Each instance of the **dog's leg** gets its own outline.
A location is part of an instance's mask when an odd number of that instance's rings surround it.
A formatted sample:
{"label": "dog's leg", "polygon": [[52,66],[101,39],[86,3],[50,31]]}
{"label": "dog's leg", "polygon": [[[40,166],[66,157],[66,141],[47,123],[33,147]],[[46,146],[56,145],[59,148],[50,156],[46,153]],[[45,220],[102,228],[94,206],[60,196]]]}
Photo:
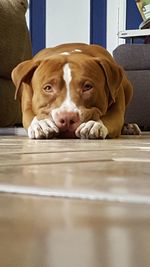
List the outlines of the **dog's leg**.
{"label": "dog's leg", "polygon": [[120,90],[117,97],[116,98],[115,103],[111,104],[113,105],[111,106],[103,117],[101,117],[101,119],[103,123],[108,130],[108,137],[111,138],[119,137],[121,135],[121,131],[124,123],[125,105],[125,99],[123,90]]}
{"label": "dog's leg", "polygon": [[24,85],[22,92],[22,119],[24,128],[27,130],[29,138],[34,139],[51,138],[58,134],[58,128],[50,118],[45,116],[43,118],[39,118],[39,117],[35,115],[32,109],[32,92],[29,86],[28,85]]}

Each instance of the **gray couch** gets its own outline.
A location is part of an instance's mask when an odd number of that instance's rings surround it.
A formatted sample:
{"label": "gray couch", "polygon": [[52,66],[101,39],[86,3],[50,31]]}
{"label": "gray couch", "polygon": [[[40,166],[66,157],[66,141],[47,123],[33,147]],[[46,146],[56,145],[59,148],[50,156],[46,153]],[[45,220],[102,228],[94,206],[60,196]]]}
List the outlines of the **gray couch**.
{"label": "gray couch", "polygon": [[119,46],[113,51],[113,55],[115,59],[125,70],[129,79],[133,85],[134,91],[133,98],[127,109],[125,118],[125,122],[128,123],[133,122],[138,124],[141,130],[148,131],[150,130],[150,44],[124,44]]}

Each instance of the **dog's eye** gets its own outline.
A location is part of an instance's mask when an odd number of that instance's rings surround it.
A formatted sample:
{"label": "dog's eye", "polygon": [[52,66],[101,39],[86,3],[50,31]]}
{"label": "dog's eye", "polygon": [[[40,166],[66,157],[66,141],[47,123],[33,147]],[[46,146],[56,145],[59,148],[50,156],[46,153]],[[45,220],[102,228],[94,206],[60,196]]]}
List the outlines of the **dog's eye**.
{"label": "dog's eye", "polygon": [[43,88],[43,89],[45,92],[50,93],[52,91],[52,87],[49,83],[47,86],[46,84]]}
{"label": "dog's eye", "polygon": [[91,83],[87,82],[85,82],[83,86],[83,91],[87,91],[92,89],[93,87],[93,85]]}

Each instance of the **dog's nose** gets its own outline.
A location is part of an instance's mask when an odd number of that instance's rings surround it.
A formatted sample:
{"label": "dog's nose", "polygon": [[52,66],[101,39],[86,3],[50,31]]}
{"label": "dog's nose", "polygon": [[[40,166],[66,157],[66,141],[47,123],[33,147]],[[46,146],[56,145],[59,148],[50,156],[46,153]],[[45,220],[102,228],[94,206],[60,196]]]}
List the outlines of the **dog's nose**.
{"label": "dog's nose", "polygon": [[63,111],[58,114],[57,119],[56,125],[57,125],[59,129],[65,130],[70,129],[76,129],[79,123],[79,114],[76,112]]}

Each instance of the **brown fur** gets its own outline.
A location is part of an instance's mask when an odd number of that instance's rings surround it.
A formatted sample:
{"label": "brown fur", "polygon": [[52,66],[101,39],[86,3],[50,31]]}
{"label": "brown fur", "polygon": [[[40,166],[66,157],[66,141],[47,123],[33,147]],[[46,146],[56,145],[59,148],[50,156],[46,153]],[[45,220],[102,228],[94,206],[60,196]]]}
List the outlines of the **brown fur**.
{"label": "brown fur", "polygon": [[[12,79],[16,87],[16,96],[19,95],[22,103],[23,123],[24,127],[28,129],[35,115],[40,120],[48,117],[52,109],[60,106],[64,99],[66,90],[62,81],[62,68],[67,62],[72,68],[72,72],[73,78],[71,82],[71,96],[73,100],[80,109],[80,124],[90,120],[99,121],[101,120],[108,130],[108,137],[112,138],[120,136],[124,121],[125,109],[132,96],[132,87],[123,70],[114,60],[110,54],[103,48],[97,45],[75,44],[65,44],[52,48],[48,48],[41,51],[31,60],[26,61],[18,65],[12,72]],[[41,88],[45,82],[49,81],[57,87],[57,91],[53,95],[42,93]],[[93,85],[93,89],[83,93],[81,84],[82,80],[89,80]],[[70,55],[60,55],[60,53],[66,52],[70,52]],[[82,53],[75,52],[71,52],[76,49],[82,50]]]}

